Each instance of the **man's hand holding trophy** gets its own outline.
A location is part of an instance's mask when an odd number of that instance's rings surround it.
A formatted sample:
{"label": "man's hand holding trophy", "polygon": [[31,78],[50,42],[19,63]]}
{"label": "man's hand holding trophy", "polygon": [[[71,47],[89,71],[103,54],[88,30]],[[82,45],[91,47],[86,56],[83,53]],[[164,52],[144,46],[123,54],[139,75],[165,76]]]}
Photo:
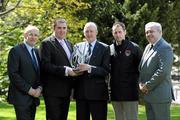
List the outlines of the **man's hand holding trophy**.
{"label": "man's hand holding trophy", "polygon": [[85,71],[89,71],[91,69],[91,65],[89,65],[89,61],[90,61],[91,54],[88,54],[88,51],[85,49],[88,47],[86,47],[88,44],[84,42],[83,43],[75,45],[74,48],[74,50],[71,57],[71,65],[73,69],[74,72],[78,75],[84,74],[82,73]]}

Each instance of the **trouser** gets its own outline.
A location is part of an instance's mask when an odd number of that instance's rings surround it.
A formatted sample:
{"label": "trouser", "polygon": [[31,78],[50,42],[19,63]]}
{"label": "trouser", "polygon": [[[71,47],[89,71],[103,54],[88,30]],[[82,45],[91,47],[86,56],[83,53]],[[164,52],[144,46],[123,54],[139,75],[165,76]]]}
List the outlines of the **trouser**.
{"label": "trouser", "polygon": [[171,103],[157,103],[159,104],[145,102],[145,106],[146,110],[147,120],[170,120],[170,107]]}
{"label": "trouser", "polygon": [[137,120],[138,118],[138,101],[112,101],[112,103],[115,113],[116,120]]}
{"label": "trouser", "polygon": [[70,101],[70,98],[55,97],[53,96],[44,96],[45,103],[46,107],[46,119],[49,120],[67,120],[68,113]]}

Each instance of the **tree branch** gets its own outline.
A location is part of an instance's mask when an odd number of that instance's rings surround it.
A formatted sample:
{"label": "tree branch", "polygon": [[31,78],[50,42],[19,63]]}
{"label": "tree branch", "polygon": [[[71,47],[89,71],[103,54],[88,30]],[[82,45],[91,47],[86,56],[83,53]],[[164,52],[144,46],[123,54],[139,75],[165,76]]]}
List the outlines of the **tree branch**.
{"label": "tree branch", "polygon": [[22,0],[19,0],[16,5],[12,8],[3,12],[0,13],[0,16],[2,16],[12,11],[17,7],[18,7],[18,6]]}

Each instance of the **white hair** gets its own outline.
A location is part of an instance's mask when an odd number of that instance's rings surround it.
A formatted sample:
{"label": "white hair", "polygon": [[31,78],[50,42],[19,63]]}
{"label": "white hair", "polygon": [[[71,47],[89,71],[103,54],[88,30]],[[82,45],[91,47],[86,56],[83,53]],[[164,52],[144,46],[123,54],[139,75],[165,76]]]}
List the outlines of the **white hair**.
{"label": "white hair", "polygon": [[156,22],[150,22],[145,25],[145,30],[150,27],[154,27],[161,32],[162,32],[162,27],[160,23]]}
{"label": "white hair", "polygon": [[39,33],[39,29],[35,26],[31,25],[29,25],[24,29],[24,33],[26,33],[34,29],[38,31]]}
{"label": "white hair", "polygon": [[98,30],[97,29],[97,25],[93,22],[89,22],[85,24],[83,32],[85,33],[86,29],[90,26],[94,27],[97,32]]}

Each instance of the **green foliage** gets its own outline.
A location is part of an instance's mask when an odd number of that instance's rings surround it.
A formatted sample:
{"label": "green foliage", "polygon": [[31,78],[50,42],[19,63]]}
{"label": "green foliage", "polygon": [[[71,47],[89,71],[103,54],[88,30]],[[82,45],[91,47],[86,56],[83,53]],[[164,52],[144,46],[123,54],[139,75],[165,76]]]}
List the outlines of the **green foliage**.
{"label": "green foliage", "polygon": [[[87,4],[81,3],[75,0],[63,0],[59,1],[55,0],[23,0],[19,6],[13,11],[3,16],[0,16],[0,56],[1,54],[0,63],[0,97],[4,97],[5,94],[6,96],[7,90],[7,86],[9,82],[7,75],[7,70],[6,66],[7,60],[7,56],[10,48],[15,45],[23,41],[23,31],[25,27],[29,24],[31,24],[35,25],[39,28],[41,33],[38,45],[43,39],[51,34],[52,34],[52,29],[51,25],[54,19],[57,18],[64,18],[67,20],[69,28],[69,33],[67,37],[69,39],[74,43],[80,41],[82,41],[82,33],[79,31],[82,31],[83,26],[86,21],[86,18],[80,19],[78,19],[75,15],[76,11],[83,8],[86,8]],[[17,1],[9,1],[7,6],[12,6]]]}
{"label": "green foliage", "polygon": [[[48,36],[52,33],[52,29],[51,25],[54,18],[59,18],[61,17],[66,19],[68,23],[69,32],[67,38],[71,40],[73,44],[83,40],[83,28],[84,24],[88,21],[92,21],[98,24],[98,38],[102,41],[108,44],[112,43],[113,37],[112,38],[111,27],[115,21],[121,21],[125,23],[127,28],[127,33],[130,38],[135,42],[139,44],[143,49],[147,43],[144,33],[144,25],[148,22],[152,21],[156,21],[161,23],[163,28],[163,36],[166,40],[172,44],[175,53],[180,57],[180,39],[180,26],[179,28],[180,20],[180,0],[80,0],[82,1],[76,0],[22,0],[18,7],[13,11],[9,12],[2,16],[0,13],[0,78],[0,95],[5,95],[7,88],[8,80],[6,67],[7,55],[10,48],[15,45],[23,41],[23,30],[28,24],[32,24],[37,26],[40,30],[41,34],[38,45],[44,38]],[[5,0],[6,5],[4,9],[9,9],[17,4],[17,0],[10,0],[12,1]],[[180,65],[179,60],[176,64],[176,65]]]}
{"label": "green foliage", "polygon": [[113,23],[118,19],[124,20],[124,16],[122,10],[122,6],[121,4],[117,4],[115,1],[111,0],[93,0],[83,0],[83,2],[85,2],[89,4],[89,6],[87,8],[79,10],[76,15],[79,16],[80,20],[82,18],[87,18],[87,21],[92,21],[96,23],[98,27],[98,38],[102,41],[106,43],[111,43],[113,38],[112,39],[111,28]]}

